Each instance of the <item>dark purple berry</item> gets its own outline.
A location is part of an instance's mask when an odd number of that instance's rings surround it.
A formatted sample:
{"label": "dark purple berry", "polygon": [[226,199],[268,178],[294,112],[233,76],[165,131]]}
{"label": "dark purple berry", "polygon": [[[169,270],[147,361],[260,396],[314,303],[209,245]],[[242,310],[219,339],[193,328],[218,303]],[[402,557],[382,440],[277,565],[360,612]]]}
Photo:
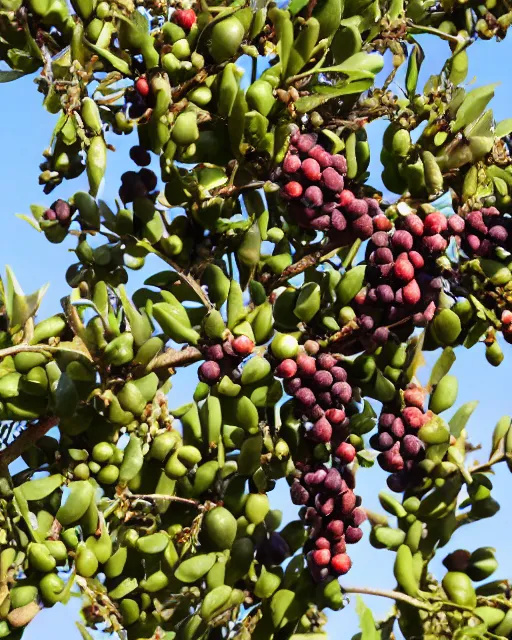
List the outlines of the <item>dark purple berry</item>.
{"label": "dark purple berry", "polygon": [[306,407],[311,407],[315,404],[316,400],[315,395],[312,390],[306,387],[301,387],[295,394],[296,399],[300,402]]}
{"label": "dark purple berry", "polygon": [[344,179],[335,169],[331,167],[327,167],[322,173],[322,181],[326,188],[336,193],[338,193],[342,191],[344,187]]}
{"label": "dark purple berry", "polygon": [[337,382],[332,386],[331,391],[332,395],[338,398],[343,404],[347,404],[351,400],[352,394],[352,387],[346,382]]}
{"label": "dark purple berry", "polygon": [[320,207],[323,203],[323,195],[321,189],[314,185],[308,187],[304,193],[304,199],[307,205],[311,207]]}
{"label": "dark purple berry", "polygon": [[221,374],[221,370],[219,364],[214,361],[210,360],[204,362],[199,368],[198,373],[200,380],[207,384],[212,385],[216,383],[219,379]]}
{"label": "dark purple berry", "polygon": [[316,388],[321,389],[329,389],[333,383],[333,377],[329,371],[322,370],[316,372],[313,378],[313,381]]}
{"label": "dark purple berry", "polygon": [[308,503],[309,499],[309,494],[305,487],[303,487],[299,481],[295,480],[290,488],[290,492],[292,503],[296,505],[304,505]]}
{"label": "dark purple berry", "polygon": [[404,458],[409,459],[415,459],[423,448],[422,443],[416,436],[412,435],[405,435],[402,441],[401,451]]}
{"label": "dark purple berry", "polygon": [[391,239],[392,246],[395,250],[404,251],[410,251],[413,246],[413,239],[412,234],[405,230],[396,230]]}
{"label": "dark purple berry", "polygon": [[332,467],[327,473],[327,475],[324,481],[324,487],[326,490],[337,494],[340,490],[342,485],[342,479],[340,474],[338,470]]}

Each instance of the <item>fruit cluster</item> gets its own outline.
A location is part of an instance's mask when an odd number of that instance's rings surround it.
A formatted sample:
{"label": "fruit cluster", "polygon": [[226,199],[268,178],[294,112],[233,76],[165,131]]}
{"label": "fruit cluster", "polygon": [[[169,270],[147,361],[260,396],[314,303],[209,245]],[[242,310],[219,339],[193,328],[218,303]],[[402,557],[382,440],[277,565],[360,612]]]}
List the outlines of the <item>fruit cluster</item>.
{"label": "fruit cluster", "polygon": [[463,218],[457,215],[451,216],[448,220],[448,225],[456,235],[460,237],[461,247],[469,257],[477,256],[488,257],[493,255],[496,248],[501,247],[510,251],[511,246],[510,239],[511,221],[509,217],[502,216],[496,207],[490,207],[470,212]]}
{"label": "fruit cluster", "polygon": [[[423,219],[415,213],[408,214],[392,234],[380,229],[372,235],[367,247],[368,263],[366,274],[368,286],[359,293],[355,301],[359,309],[359,321],[363,329],[370,330],[374,327],[375,308],[382,312],[380,324],[394,323],[407,316],[412,316],[416,325],[423,325],[433,318],[437,305],[437,300],[442,284],[435,261],[447,248],[448,242],[442,233],[449,233],[447,218],[438,212],[431,212]],[[388,334],[382,328],[376,332],[376,341],[384,342]]]}
{"label": "fruit cluster", "polygon": [[241,335],[224,341],[222,344],[218,343],[203,347],[205,360],[198,369],[199,380],[209,385],[214,385],[225,375],[231,378],[243,359],[252,353],[254,349],[254,343],[248,336]]}
{"label": "fruit cluster", "polygon": [[[354,475],[346,468],[341,471],[334,467],[328,468],[323,465],[306,465],[297,465],[302,475],[293,481],[290,491],[293,504],[304,506],[302,513],[305,524],[310,527],[309,537],[308,566],[315,581],[319,582],[324,580],[330,575],[339,576],[347,573],[351,567],[351,560],[346,551],[346,545],[357,543],[362,537],[363,533],[359,526],[366,518],[366,512],[360,507],[361,499],[354,492]],[[346,444],[347,453],[352,445]]]}
{"label": "fruit cluster", "polygon": [[403,396],[405,407],[400,411],[385,407],[379,418],[378,433],[371,437],[370,443],[373,448],[380,452],[377,459],[380,467],[391,474],[387,480],[388,487],[395,492],[402,492],[417,477],[417,464],[424,458],[424,445],[418,436],[418,432],[429,419],[429,413],[424,411],[425,396],[423,390],[412,383],[405,390]]}
{"label": "fruit cluster", "polygon": [[68,227],[71,221],[71,217],[73,213],[72,209],[67,201],[60,199],[58,199],[44,212],[43,217],[44,220],[53,221],[58,221],[58,224],[64,227]]}
{"label": "fruit cluster", "polygon": [[351,238],[369,239],[374,230],[374,226],[390,224],[383,214],[377,201],[371,198],[357,198],[353,192],[345,187],[345,178],[347,171],[347,161],[343,155],[329,153],[318,141],[318,135],[313,133],[300,134],[297,129],[292,135],[288,152],[283,162],[278,180],[282,187],[281,192],[283,198],[289,201],[289,213],[294,222],[303,228],[328,233],[332,240],[342,245],[348,244]]}

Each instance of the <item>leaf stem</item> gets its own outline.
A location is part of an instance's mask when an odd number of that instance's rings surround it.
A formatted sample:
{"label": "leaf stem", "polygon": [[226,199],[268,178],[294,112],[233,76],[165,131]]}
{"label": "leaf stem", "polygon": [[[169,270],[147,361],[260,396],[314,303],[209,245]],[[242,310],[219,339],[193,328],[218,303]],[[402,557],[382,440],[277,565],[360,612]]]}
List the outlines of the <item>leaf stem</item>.
{"label": "leaf stem", "polygon": [[487,462],[477,465],[469,469],[470,474],[490,470],[493,465],[498,463],[504,461],[506,458],[505,454],[499,451],[497,451]]}
{"label": "leaf stem", "polygon": [[421,33],[426,33],[438,36],[442,39],[450,41],[459,44],[460,42],[459,38],[450,34],[443,32],[438,29],[431,27],[416,24],[409,20],[407,20],[407,25],[409,29],[415,30]]}
{"label": "leaf stem", "polygon": [[383,597],[404,602],[416,608],[431,611],[433,610],[432,606],[428,603],[424,602],[398,591],[366,587],[342,586],[342,591],[345,593],[350,593],[372,595]]}

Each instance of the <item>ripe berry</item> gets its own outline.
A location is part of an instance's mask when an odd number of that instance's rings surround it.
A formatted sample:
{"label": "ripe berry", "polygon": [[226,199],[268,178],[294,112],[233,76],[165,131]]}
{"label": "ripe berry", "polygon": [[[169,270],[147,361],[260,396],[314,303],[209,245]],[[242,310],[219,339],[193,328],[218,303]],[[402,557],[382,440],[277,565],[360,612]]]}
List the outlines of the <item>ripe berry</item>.
{"label": "ripe berry", "polygon": [[322,173],[322,180],[326,188],[336,193],[342,191],[344,186],[344,182],[343,178],[335,169],[331,167],[327,167]]}
{"label": "ripe berry", "polygon": [[347,162],[345,157],[339,154],[335,154],[331,156],[331,166],[337,170],[341,175],[346,175],[347,171]]}
{"label": "ripe berry", "polygon": [[415,269],[419,269],[423,268],[424,264],[424,260],[420,253],[416,251],[409,251],[409,252],[407,256],[410,262],[411,262]]}
{"label": "ripe berry", "polygon": [[512,323],[512,311],[508,310],[504,310],[502,313],[501,317],[501,321],[504,325],[508,325]]}
{"label": "ripe berry", "polygon": [[297,360],[298,372],[300,376],[312,377],[316,371],[316,360],[311,356],[304,354],[299,354]]}
{"label": "ripe berry", "polygon": [[345,369],[344,369],[340,366],[333,366],[330,371],[332,376],[335,381],[340,382],[346,382],[347,380],[347,373]]}
{"label": "ripe berry", "polygon": [[403,438],[402,443],[401,451],[402,455],[405,459],[413,459],[417,457],[420,452],[423,448],[422,443],[419,438],[413,435],[409,434]]}
{"label": "ripe berry", "polygon": [[139,95],[143,97],[147,97],[150,91],[150,88],[146,78],[143,75],[136,80],[135,84],[135,88]]}
{"label": "ripe berry", "polygon": [[225,355],[221,344],[217,344],[209,346],[206,350],[206,359],[208,360],[221,361]]}
{"label": "ripe berry", "polygon": [[51,210],[55,212],[57,219],[61,222],[67,222],[71,215],[71,209],[67,201],[60,199],[56,200],[51,206]]}
{"label": "ripe berry", "polygon": [[356,497],[352,490],[345,491],[340,497],[340,501],[339,506],[341,515],[346,517],[351,514],[356,505]]}
{"label": "ripe berry", "polygon": [[470,249],[475,252],[479,250],[481,242],[479,238],[475,235],[474,234],[470,234],[466,236],[466,241]]}
{"label": "ripe berry", "polygon": [[448,226],[448,221],[446,217],[442,214],[438,212],[434,212],[427,215],[424,221],[424,230],[425,234],[431,236],[431,235],[440,234],[447,230]]}
{"label": "ripe berry", "polygon": [[341,553],[334,556],[331,560],[331,567],[334,572],[339,575],[345,575],[350,569],[352,565],[352,561],[348,555],[344,553]]}
{"label": "ripe berry", "polygon": [[351,400],[352,394],[352,387],[346,382],[336,382],[331,389],[332,394],[340,400],[343,404],[347,404]]}
{"label": "ripe berry", "polygon": [[301,134],[295,144],[298,150],[303,153],[308,153],[315,145],[317,141],[317,134]]}
{"label": "ripe berry", "polygon": [[301,165],[301,161],[298,155],[294,154],[288,153],[284,160],[283,164],[283,168],[286,173],[295,173],[300,169]]}
{"label": "ripe berry", "polygon": [[324,409],[318,404],[316,404],[308,410],[308,417],[314,422],[318,421],[319,420],[323,417],[324,417],[325,413]]}
{"label": "ripe berry", "polygon": [[304,348],[307,354],[312,356],[317,354],[320,349],[320,345],[316,341],[312,340],[307,340],[304,344]]}
{"label": "ripe berry", "polygon": [[360,541],[363,535],[362,531],[359,527],[348,526],[345,532],[345,539],[347,544],[354,544]]}
{"label": "ripe berry", "polygon": [[330,228],[331,224],[331,218],[327,215],[322,215],[312,220],[310,224],[311,228],[318,231],[326,231]]}
{"label": "ripe berry", "polygon": [[394,265],[394,272],[396,277],[403,281],[407,282],[411,281],[414,277],[415,273],[415,269],[413,265],[409,260],[406,254],[401,254],[406,256],[397,260]]}
{"label": "ripe berry", "polygon": [[403,419],[404,419],[408,426],[414,429],[420,429],[425,423],[427,419],[426,415],[419,408],[415,407],[405,407],[402,412]]}
{"label": "ripe berry", "polygon": [[311,407],[315,404],[316,400],[315,394],[309,388],[305,387],[301,387],[295,394],[296,399],[300,402],[306,407]]}
{"label": "ripe berry", "polygon": [[418,284],[415,280],[411,280],[408,284],[403,287],[402,292],[403,299],[404,303],[413,306],[419,302],[421,298],[421,292]]}
{"label": "ripe berry", "polygon": [[404,218],[403,224],[406,230],[415,236],[422,236],[424,232],[424,226],[423,222],[420,217],[415,214],[411,213]]}
{"label": "ripe berry", "polygon": [[384,248],[379,248],[374,251],[371,255],[371,259],[375,264],[379,265],[388,264],[393,262],[393,255],[392,251],[388,248],[382,247]]}
{"label": "ripe berry", "polygon": [[344,532],[344,524],[342,520],[331,520],[327,525],[326,529],[329,536],[334,540],[340,540]]}
{"label": "ripe berry", "polygon": [[295,181],[291,181],[286,183],[283,189],[285,195],[290,198],[295,199],[301,197],[303,191],[303,187],[299,182]]}
{"label": "ripe berry", "polygon": [[212,385],[216,383],[219,379],[221,374],[221,370],[218,363],[210,360],[211,361],[205,361],[199,368],[198,373],[200,380],[207,384]]}
{"label": "ripe berry", "polygon": [[322,567],[329,565],[331,558],[331,554],[329,549],[318,549],[312,552],[312,557],[314,562],[317,566]]}
{"label": "ripe berry", "polygon": [[501,225],[494,225],[489,231],[489,238],[494,242],[498,244],[504,244],[508,237],[508,233],[505,227]]}
{"label": "ripe berry", "polygon": [[145,186],[149,193],[157,187],[158,179],[156,175],[152,170],[145,168],[141,168],[138,173],[138,174]]}
{"label": "ripe berry", "polygon": [[338,470],[332,467],[327,473],[327,475],[324,481],[324,486],[325,490],[338,494],[342,486],[342,479],[340,474]]}
{"label": "ripe berry", "polygon": [[308,155],[316,160],[322,168],[330,167],[331,163],[331,156],[322,146],[317,144],[308,151]]}
{"label": "ripe berry", "polygon": [[345,209],[348,215],[353,218],[360,218],[360,217],[368,214],[368,205],[366,201],[361,199],[353,198],[346,206],[345,204]]}
{"label": "ripe berry", "polygon": [[315,388],[320,390],[325,389],[329,389],[333,383],[333,376],[328,371],[322,370],[316,372],[313,377],[313,381]]}
{"label": "ripe berry", "polygon": [[321,369],[328,371],[332,369],[336,365],[337,361],[334,356],[328,353],[323,353],[318,356],[317,361],[317,366]]}
{"label": "ripe berry", "polygon": [[144,167],[148,166],[151,162],[151,157],[148,151],[144,147],[137,145],[131,147],[129,154],[132,161],[140,167]]}
{"label": "ripe berry", "polygon": [[331,223],[333,228],[338,231],[341,232],[345,230],[347,226],[347,221],[345,217],[339,210],[335,210],[332,214],[331,219]]}
{"label": "ripe berry", "polygon": [[379,420],[379,429],[383,430],[387,430],[390,429],[396,416],[394,414],[390,413],[381,413]]}
{"label": "ripe berry", "polygon": [[356,198],[352,191],[346,189],[341,192],[339,196],[339,200],[340,206],[345,207]]}
{"label": "ripe berry", "polygon": [[[386,284],[381,284],[376,289],[377,299],[381,302],[385,304],[391,304],[394,299],[394,294],[393,290],[391,286]],[[395,266],[396,269],[396,263]]]}
{"label": "ripe berry", "polygon": [[367,518],[367,515],[364,509],[360,507],[356,507],[352,513],[352,522],[355,527],[359,527]]}
{"label": "ripe berry", "polygon": [[388,327],[381,326],[377,328],[374,332],[372,336],[372,340],[378,345],[384,345],[388,341],[390,333]]}
{"label": "ripe berry", "polygon": [[286,379],[293,378],[297,371],[297,365],[295,361],[291,359],[286,359],[279,364],[276,369],[275,373],[278,377]]}
{"label": "ripe berry", "polygon": [[448,226],[451,231],[456,234],[460,234],[464,231],[465,227],[465,222],[463,218],[457,214],[448,217]]}
{"label": "ripe berry", "polygon": [[346,551],[346,545],[345,540],[343,535],[340,539],[335,542],[334,543],[331,547],[331,552],[332,556],[334,556],[340,554],[344,554]]}
{"label": "ripe berry", "polygon": [[[304,199],[309,207],[320,207],[323,203],[323,194],[320,188],[316,186],[309,186],[306,190],[304,194]],[[330,218],[329,221],[330,224]]]}
{"label": "ripe berry", "polygon": [[446,250],[448,243],[440,234],[436,234],[431,236],[426,236],[422,238],[422,243],[424,247],[428,252],[433,253],[440,253]]}
{"label": "ripe berry", "polygon": [[324,417],[317,421],[314,425],[310,432],[311,437],[317,442],[321,443],[325,443],[329,442],[332,436],[332,428],[328,420]]}
{"label": "ripe berry", "polygon": [[488,229],[483,219],[482,211],[472,211],[466,216],[466,220],[467,224],[477,231],[485,235],[487,233]]}
{"label": "ripe berry", "polygon": [[396,230],[391,239],[391,243],[396,250],[407,251],[411,251],[413,244],[413,237],[408,231],[404,230]]}
{"label": "ripe berry", "polygon": [[342,442],[338,447],[335,452],[336,456],[340,459],[342,463],[346,464],[350,464],[354,459],[356,455],[356,450],[354,446],[347,442]]}
{"label": "ripe berry", "polygon": [[379,214],[373,218],[373,223],[375,230],[380,231],[387,231],[391,230],[392,226],[392,222],[387,218],[385,214]]}
{"label": "ripe berry", "polygon": [[353,222],[352,227],[353,231],[357,238],[364,240],[370,238],[373,232],[373,225],[372,218],[366,214],[358,218]]}
{"label": "ripe berry", "polygon": [[231,343],[234,350],[238,355],[245,356],[249,355],[254,349],[254,342],[248,337],[244,335],[236,337]]}
{"label": "ripe berry", "polygon": [[346,416],[345,412],[341,409],[335,408],[329,408],[325,413],[325,417],[330,423],[335,425],[340,424],[344,420]]}
{"label": "ripe berry", "polygon": [[308,503],[310,497],[308,492],[306,488],[302,486],[298,480],[293,482],[290,488],[290,493],[291,499],[293,504],[298,505],[304,505]]}
{"label": "ripe berry", "polygon": [[52,209],[47,209],[44,214],[43,217],[44,219],[52,221],[57,219],[57,215],[55,211]]}
{"label": "ripe berry", "polygon": [[326,540],[328,539],[324,537],[320,537],[315,540],[315,547],[318,549],[329,549],[330,551],[330,545],[331,547],[329,540]]}
{"label": "ripe berry", "polygon": [[387,233],[382,231],[378,231],[372,234],[371,240],[372,244],[377,248],[388,247],[389,245],[389,237]]}
{"label": "ripe berry", "polygon": [[320,166],[318,162],[312,158],[308,158],[302,162],[302,170],[304,174],[307,179],[312,181],[316,181],[320,180],[321,176],[321,171]]}
{"label": "ripe berry", "polygon": [[181,10],[183,9],[177,9],[173,14],[173,21],[185,30],[189,31],[196,21],[197,17],[193,9]]}

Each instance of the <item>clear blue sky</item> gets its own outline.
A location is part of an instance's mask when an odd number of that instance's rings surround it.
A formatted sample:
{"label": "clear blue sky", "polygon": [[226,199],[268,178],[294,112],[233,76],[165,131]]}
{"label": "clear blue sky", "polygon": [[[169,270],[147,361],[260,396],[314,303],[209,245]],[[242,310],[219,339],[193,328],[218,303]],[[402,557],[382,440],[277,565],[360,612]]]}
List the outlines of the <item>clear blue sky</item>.
{"label": "clear blue sky", "polygon": [[[2,140],[4,151],[0,176],[0,191],[2,199],[2,220],[0,224],[0,252],[2,263],[11,265],[26,292],[31,292],[47,282],[52,283],[41,308],[41,318],[60,310],[59,299],[68,293],[64,275],[74,256],[70,254],[71,244],[52,245],[25,223],[15,217],[15,213],[29,213],[30,203],[49,204],[58,197],[68,198],[78,189],[87,189],[85,176],[70,183],[65,182],[50,196],[44,196],[37,182],[41,153],[48,144],[56,117],[45,112],[31,77],[2,86]],[[459,348],[453,372],[459,376],[460,387],[459,404],[477,399],[480,403],[469,424],[470,442],[482,444],[481,461],[488,454],[492,429],[501,415],[512,412],[510,397],[510,377],[512,373],[512,350],[505,344],[505,362],[496,370],[486,363],[484,349],[480,344],[469,353]],[[496,476],[494,497],[502,504],[502,510],[491,520],[482,521],[457,533],[446,551],[463,547],[471,549],[484,545],[497,547],[500,567],[496,577],[512,576],[512,555],[507,551],[512,520],[507,501],[510,483],[509,473],[505,465],[500,465]],[[497,121],[512,116],[507,106],[512,103],[512,74],[508,62],[512,57],[512,42],[510,38],[501,43],[478,42],[469,49],[470,63],[468,82],[476,76],[476,86],[501,81],[492,104]],[[344,580],[344,584],[390,588],[395,585],[392,573],[393,553],[371,548],[366,537],[351,550],[353,568]],[[76,598],[65,610],[60,606],[42,612],[25,633],[26,640],[80,640],[73,623],[79,606]],[[117,154],[109,152],[107,178],[102,197],[112,204],[117,192],[121,171],[131,168],[127,162],[128,139],[115,136],[110,140],[118,150]],[[378,468],[361,471],[358,476],[358,489],[367,508],[379,510],[377,495],[385,486],[385,474]],[[449,53],[448,45],[431,37],[421,37],[427,55],[418,86],[422,87],[429,75],[439,71]],[[330,614],[328,628],[332,637],[349,638],[358,631],[354,606],[355,598],[344,611]],[[170,406],[180,405],[191,395],[195,384],[195,372],[191,369],[175,378],[174,387],[170,394]],[[378,187],[380,183],[379,153],[381,137],[385,124],[375,122],[369,129],[372,146],[372,184]],[[280,486],[270,495],[273,507],[283,509],[286,521],[296,517],[296,510],[289,500],[286,486]],[[143,275],[161,267],[153,259],[142,272],[130,272],[129,290],[133,290],[141,285]],[[386,614],[392,603],[381,598],[368,597],[364,599],[377,616]],[[443,552],[430,566],[441,577]],[[429,366],[422,371],[422,381],[427,382]]]}

